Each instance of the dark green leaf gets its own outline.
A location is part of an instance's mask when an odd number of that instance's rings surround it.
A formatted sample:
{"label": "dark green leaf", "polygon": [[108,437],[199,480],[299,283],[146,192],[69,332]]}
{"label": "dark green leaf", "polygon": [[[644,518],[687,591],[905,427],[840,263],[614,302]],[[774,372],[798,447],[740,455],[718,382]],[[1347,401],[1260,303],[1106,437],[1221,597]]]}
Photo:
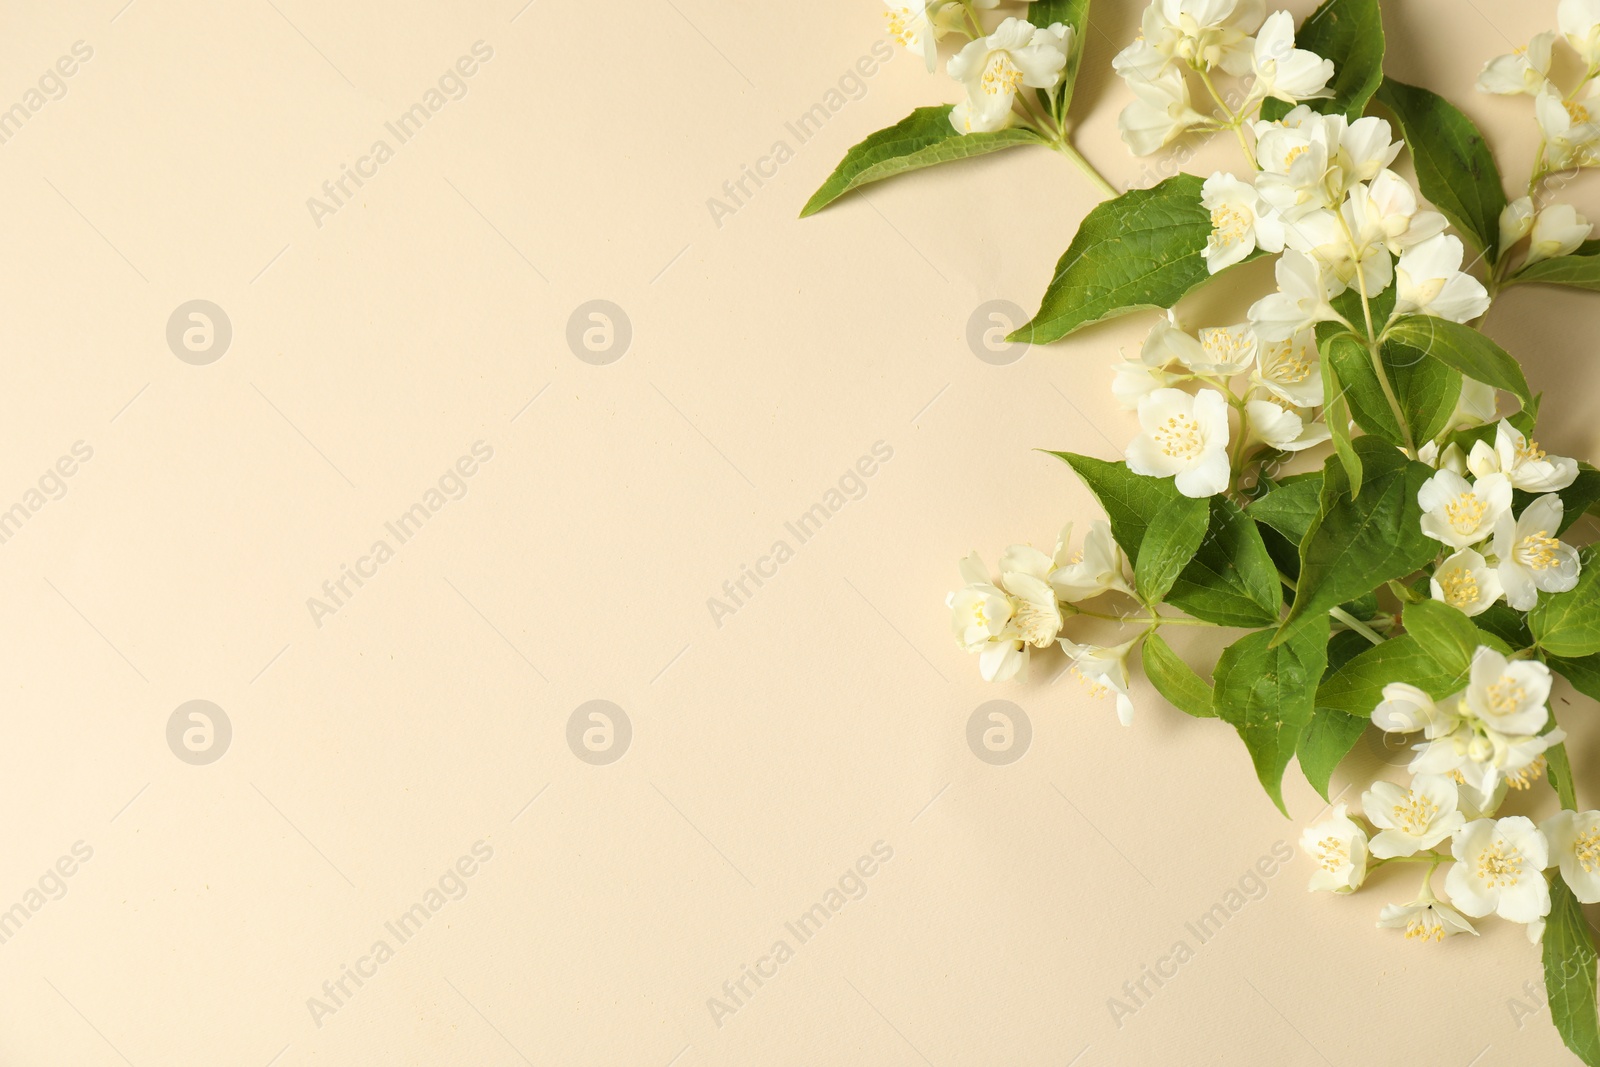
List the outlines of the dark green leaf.
{"label": "dark green leaf", "polygon": [[[1352,120],[1360,117],[1368,100],[1378,89],[1381,81],[1385,41],[1378,0],[1327,0],[1301,24],[1296,36],[1296,46],[1331,60],[1336,73],[1328,87],[1334,94],[1332,98],[1305,101],[1315,110],[1324,114],[1342,113]],[[1289,104],[1269,98],[1262,107],[1261,118],[1271,121],[1279,119],[1291,109]]]}
{"label": "dark green leaf", "polygon": [[[1600,500],[1600,471],[1586,463],[1580,463],[1577,478],[1569,486],[1557,492],[1563,503],[1563,519],[1557,534],[1563,533],[1583,517],[1588,508]],[[1518,514],[1542,494],[1516,490],[1513,495],[1513,511]]]}
{"label": "dark green leaf", "polygon": [[1282,644],[1272,645],[1272,631],[1261,630],[1244,637],[1224,651],[1215,670],[1214,706],[1219,717],[1234,726],[1248,749],[1262,785],[1282,813],[1288,814],[1282,798],[1282,776],[1313,713],[1313,698],[1325,664],[1329,632],[1326,614],[1300,629]]}
{"label": "dark green leaf", "polygon": [[937,164],[986,154],[1018,145],[1043,143],[1035,132],[1021,127],[987,133],[961,134],[950,122],[951,106],[917,108],[899,123],[874,133],[850,149],[833,173],[813,195],[801,211],[801,217],[812,215],[847,192],[866,184]]}
{"label": "dark green leaf", "polygon": [[1143,666],[1147,676],[1157,691],[1179,710],[1196,717],[1215,717],[1211,685],[1189,667],[1158,634],[1152,634],[1143,645]]}
{"label": "dark green leaf", "polygon": [[1570,591],[1562,593],[1541,593],[1537,605],[1526,615],[1530,630],[1539,647],[1546,653],[1569,659],[1589,656],[1600,652],[1600,573],[1597,569],[1597,552],[1594,545],[1580,550],[1581,571],[1577,585]]}
{"label": "dark green leaf", "polygon": [[1574,254],[1540,261],[1522,268],[1511,275],[1506,284],[1532,283],[1558,285],[1600,291],[1600,241],[1588,241],[1579,247]]}
{"label": "dark green leaf", "polygon": [[1499,218],[1507,203],[1498,167],[1480,131],[1467,116],[1439,95],[1386,77],[1377,91],[1377,100],[1390,110],[1397,119],[1411,153],[1419,185],[1424,196],[1446,216],[1453,225],[1488,255],[1491,264],[1499,258]]}
{"label": "dark green leaf", "polygon": [[1389,328],[1389,335],[1393,340],[1428,353],[1432,357],[1473,379],[1512,393],[1526,405],[1532,403],[1531,393],[1520,366],[1512,357],[1486,336],[1468,326],[1429,316],[1406,316]]}
{"label": "dark green leaf", "polygon": [[1205,500],[1181,496],[1163,507],[1151,518],[1145,533],[1134,571],[1135,585],[1140,597],[1148,603],[1157,603],[1164,598],[1181,571],[1190,563],[1207,532],[1209,510]]}
{"label": "dark green leaf", "polygon": [[1058,23],[1071,26],[1073,31],[1062,83],[1058,90],[1062,97],[1055,114],[1064,115],[1069,109],[1080,65],[1088,37],[1090,0],[1033,0],[1026,17],[1036,26],[1045,27]]}
{"label": "dark green leaf", "polygon": [[1417,493],[1434,471],[1425,465],[1411,460],[1378,438],[1364,437],[1353,442],[1367,476],[1361,496],[1353,499],[1341,464],[1331,457],[1324,467],[1323,511],[1302,541],[1297,592],[1290,612],[1274,640],[1281,642],[1301,626],[1342,603],[1364,595],[1389,580],[1411,574],[1435,558],[1439,545],[1422,535]]}
{"label": "dark green leaf", "polygon": [[1178,174],[1148,189],[1137,189],[1095,207],[1084,219],[1070,245],[1057,264],[1036,316],[1009,336],[1009,340],[1041,344],[1060,339],[1089,324],[1136,310],[1168,308],[1210,276],[1202,254],[1212,229],[1209,211],[1199,203],[1203,180],[1195,175]]}
{"label": "dark green leaf", "polygon": [[1549,667],[1567,680],[1576,690],[1593,699],[1600,700],[1600,654],[1576,658],[1569,658],[1547,655],[1545,661]]}
{"label": "dark green leaf", "polygon": [[1600,1067],[1600,1013],[1597,1009],[1596,952],[1582,908],[1562,877],[1553,878],[1550,889],[1551,905],[1543,939],[1543,959],[1546,989],[1552,1021],[1568,1048],[1590,1067]]}
{"label": "dark green leaf", "polygon": [[1177,491],[1172,479],[1160,479],[1138,475],[1128,470],[1124,462],[1111,462],[1068,452],[1050,452],[1072,467],[1106,511],[1114,539],[1136,567],[1147,529],[1161,510],[1180,505],[1186,498]]}
{"label": "dark green leaf", "polygon": [[1268,547],[1279,567],[1292,577],[1298,577],[1298,546],[1321,511],[1320,497],[1322,485],[1322,474],[1316,471],[1313,476],[1283,483],[1249,505],[1246,512],[1258,522],[1280,535],[1276,542],[1264,535]]}
{"label": "dark green leaf", "polygon": [[1302,771],[1323,800],[1329,800],[1329,784],[1333,772],[1363,734],[1368,722],[1366,718],[1338,710],[1315,708],[1297,743],[1297,755]]}
{"label": "dark green leaf", "polygon": [[1512,648],[1517,649],[1529,647],[1533,641],[1522,613],[1516,611],[1502,602],[1492,605],[1486,611],[1475,617],[1474,621],[1479,628],[1499,638]]}
{"label": "dark green leaf", "polygon": [[1209,498],[1210,521],[1207,533],[1192,561],[1185,567],[1167,595],[1166,602],[1195,617],[1221,625],[1245,627],[1269,626],[1277,621],[1281,599],[1277,571],[1255,524],[1231,501],[1221,494]]}
{"label": "dark green leaf", "polygon": [[[1458,401],[1462,385],[1461,374],[1418,349],[1391,338],[1380,350],[1386,374],[1406,417],[1412,442],[1430,441],[1446,427]],[[1359,342],[1330,344],[1329,353],[1356,422],[1369,433],[1376,434],[1397,445],[1405,441],[1374,370],[1368,348]]]}
{"label": "dark green leaf", "polygon": [[1563,806],[1570,810],[1577,810],[1574,777],[1564,742],[1549,747],[1545,753],[1547,764],[1547,775]]}

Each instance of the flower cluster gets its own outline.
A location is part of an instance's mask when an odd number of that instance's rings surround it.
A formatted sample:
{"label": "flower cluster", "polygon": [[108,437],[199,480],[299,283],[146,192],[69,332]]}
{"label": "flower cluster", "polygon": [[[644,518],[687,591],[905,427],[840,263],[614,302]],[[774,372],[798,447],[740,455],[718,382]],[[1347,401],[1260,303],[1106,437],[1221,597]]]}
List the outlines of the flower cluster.
{"label": "flower cluster", "polygon": [[[1467,455],[1453,442],[1443,450],[1424,448],[1419,457],[1439,468],[1418,493],[1422,532],[1452,550],[1436,566],[1430,579],[1431,595],[1471,616],[1480,615],[1503,597],[1510,607],[1522,612],[1534,608],[1539,592],[1556,593],[1573,589],[1581,571],[1576,549],[1558,539],[1565,508],[1557,491],[1569,487],[1578,475],[1575,460],[1547,455],[1505,419],[1496,425],[1494,441],[1477,440]],[[1513,490],[1542,494],[1513,515]]]}
{"label": "flower cluster", "polygon": [[885,0],[890,35],[909,51],[924,58],[930,72],[936,67],[939,40],[952,33],[965,35],[969,41],[947,62],[947,73],[963,87],[966,97],[951,110],[951,124],[962,134],[995,132],[1019,123],[1034,125],[1039,116],[1031,110],[1024,88],[1053,92],[1061,83],[1068,59],[1075,45],[1073,28],[1060,22],[1038,28],[1023,18],[1008,17],[986,32],[975,11],[996,9],[1000,0]]}

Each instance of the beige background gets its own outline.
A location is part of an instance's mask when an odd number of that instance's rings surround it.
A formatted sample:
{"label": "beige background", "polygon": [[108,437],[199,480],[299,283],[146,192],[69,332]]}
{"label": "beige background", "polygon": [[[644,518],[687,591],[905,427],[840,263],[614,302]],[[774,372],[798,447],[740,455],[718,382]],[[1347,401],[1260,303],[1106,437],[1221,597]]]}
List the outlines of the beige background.
{"label": "beige background", "polygon": [[[1291,770],[1289,823],[1264,798],[1230,729],[1179,715],[1141,684],[1131,730],[1046,660],[1024,686],[987,687],[949,639],[942,598],[965,551],[1052,540],[1060,522],[1098,513],[1066,469],[1035,446],[1117,455],[1133,423],[1109,402],[1110,359],[1142,337],[1144,316],[994,367],[964,340],[973,309],[996,297],[1031,308],[1094,194],[1059,157],[1029,149],[880,186],[801,224],[796,211],[852,142],[953,90],[898,53],[804,145],[786,129],[882,39],[876,2],[740,5],[688,0],[316,4],[302,0],[5,4],[0,107],[16,102],[79,40],[94,53],[0,150],[7,381],[0,395],[0,509],[13,505],[79,440],[94,454],[0,549],[0,676],[7,681],[0,910],[20,902],[76,843],[93,854],[0,948],[0,1064],[549,1064],[726,1065],[1495,1064],[1565,1062],[1535,999],[1538,955],[1510,925],[1423,950],[1371,925],[1383,902],[1410,899],[1411,876],[1383,876],[1355,900],[1309,897],[1297,855],[1204,946],[1186,928],[1324,806]],[[1534,139],[1529,105],[1470,92],[1480,63],[1553,23],[1554,0],[1516,6],[1409,0],[1388,5],[1391,72],[1447,93],[1490,130],[1510,182],[1524,175]],[[1596,455],[1590,341],[1600,307],[1587,295],[1513,290],[1489,321],[1551,397],[1545,437],[1558,450]],[[1114,135],[1125,91],[1104,72],[1138,19],[1133,3],[1097,3],[1079,107],[1083,150],[1118,184],[1149,182]],[[480,440],[494,451],[465,487],[319,627],[307,606]],[[164,335],[174,308],[197,298],[224,308],[234,335],[222,359],[199,367],[176,359]],[[975,759],[964,732],[977,705],[1013,699],[1032,721],[1031,749],[1007,767]],[[592,767],[567,747],[568,717],[593,698],[625,708],[634,736],[620,761]],[[192,767],[167,747],[168,717],[193,698],[224,708],[234,736],[217,762]],[[633,337],[620,361],[592,366],[568,350],[567,319],[594,298],[622,307]],[[384,130],[480,40],[494,53],[408,144]],[[784,530],[880,440],[893,455],[805,545]],[[406,945],[385,930],[480,841],[493,855]],[[807,944],[785,930],[879,842],[894,854]],[[382,137],[396,150],[349,202],[317,223],[306,204]],[[796,553],[720,626],[706,603],[781,538]],[[1194,957],[1120,1026],[1106,1003],[1183,939]],[[732,1014],[716,1019],[706,1003],[784,938],[795,954]],[[718,225],[706,203],[782,139],[794,155]],[[307,1002],[384,939],[396,950],[335,1012],[315,1020]],[[1590,701],[1560,703],[1590,803],[1599,798]],[[1189,168],[1236,165],[1220,141]],[[1363,783],[1380,763],[1363,745],[1352,768]]]}

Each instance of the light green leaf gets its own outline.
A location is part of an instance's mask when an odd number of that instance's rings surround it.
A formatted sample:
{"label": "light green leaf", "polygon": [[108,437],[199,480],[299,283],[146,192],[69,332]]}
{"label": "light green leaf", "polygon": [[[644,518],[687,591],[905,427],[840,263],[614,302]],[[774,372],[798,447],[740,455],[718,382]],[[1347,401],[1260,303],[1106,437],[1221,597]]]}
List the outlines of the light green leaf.
{"label": "light green leaf", "polygon": [[1282,798],[1282,776],[1313,713],[1313,698],[1326,661],[1329,627],[1326,614],[1302,627],[1284,643],[1272,645],[1273,632],[1265,629],[1245,636],[1223,652],[1215,670],[1214,706],[1219,717],[1234,726],[1249,751],[1260,782],[1281,812],[1288,814]]}
{"label": "light green leaf", "polygon": [[[1383,344],[1380,351],[1386,374],[1407,421],[1411,442],[1431,440],[1447,426],[1461,392],[1462,375],[1419,349],[1392,338]],[[1330,344],[1329,353],[1357,423],[1367,432],[1376,434],[1397,445],[1405,441],[1376,375],[1368,348],[1358,342]]]}
{"label": "light green leaf", "polygon": [[1270,626],[1277,621],[1281,599],[1278,573],[1256,526],[1233,502],[1221,494],[1209,498],[1210,519],[1207,533],[1190,563],[1182,570],[1166,597],[1166,602],[1195,617],[1220,625],[1244,627]]}
{"label": "light green leaf", "polygon": [[1144,641],[1142,662],[1146,675],[1159,693],[1178,709],[1194,717],[1216,717],[1216,712],[1213,706],[1212,687],[1175,653],[1159,634],[1153,634]]}
{"label": "light green leaf", "polygon": [[990,133],[961,134],[950,122],[951,105],[917,109],[899,123],[874,133],[850,149],[833,173],[813,195],[801,211],[801,218],[814,214],[847,192],[867,184],[925,167],[980,155],[1023,144],[1043,144],[1038,135],[1029,129],[1013,128]]}
{"label": "light green leaf", "polygon": [[1466,115],[1439,95],[1386,77],[1377,91],[1377,100],[1391,111],[1398,120],[1412,157],[1422,194],[1447,217],[1452,224],[1495,262],[1499,255],[1499,217],[1508,202],[1495,160],[1479,130]]}
{"label": "light green leaf", "polygon": [[1423,351],[1448,366],[1473,379],[1512,393],[1526,405],[1532,403],[1531,392],[1518,362],[1486,336],[1468,326],[1429,316],[1406,316],[1389,328],[1389,336],[1398,342]]}
{"label": "light green leaf", "polygon": [[1403,611],[1403,621],[1406,632],[1414,637],[1422,649],[1444,670],[1464,675],[1468,672],[1475,653],[1480,646],[1488,647],[1507,655],[1512,650],[1497,637],[1480,629],[1461,611],[1440,601],[1428,600],[1406,605]]}
{"label": "light green leaf", "polygon": [[1301,543],[1299,574],[1294,602],[1274,641],[1283,642],[1297,629],[1344,602],[1358,598],[1391,579],[1407,576],[1435,558],[1438,545],[1421,533],[1417,493],[1434,471],[1425,465],[1411,460],[1378,438],[1361,437],[1352,444],[1366,473],[1361,497],[1353,499],[1342,465],[1331,456],[1324,468],[1323,511]]}
{"label": "light green leaf", "polygon": [[1563,742],[1550,747],[1545,753],[1547,761],[1547,775],[1563,806],[1570,810],[1578,811],[1575,790],[1575,782],[1569,758]]}
{"label": "light green leaf", "polygon": [[1526,615],[1529,627],[1539,648],[1552,655],[1573,659],[1600,653],[1600,573],[1595,545],[1580,550],[1581,571],[1577,585],[1570,591],[1562,593],[1541,593],[1537,605]]}
{"label": "light green leaf", "polygon": [[[1315,110],[1324,114],[1343,113],[1352,120],[1361,116],[1368,100],[1378,89],[1381,82],[1385,41],[1378,0],[1327,0],[1299,26],[1296,36],[1296,46],[1333,61],[1336,73],[1329,85],[1333,98],[1305,101]],[[1278,120],[1291,109],[1289,104],[1269,98],[1261,110],[1262,119]]]}
{"label": "light green leaf", "polygon": [[1342,466],[1352,494],[1358,495],[1363,483],[1363,471],[1360,457],[1354,448],[1350,430],[1352,418],[1351,406],[1337,368],[1352,361],[1367,358],[1366,346],[1349,333],[1338,333],[1319,342],[1321,353],[1320,366],[1325,396],[1324,417],[1331,434],[1335,452]]}
{"label": "light green leaf", "polygon": [[1600,291],[1600,240],[1584,242],[1572,255],[1543,260],[1523,267],[1510,276],[1506,284],[1532,283],[1558,285]]}
{"label": "light green leaf", "polygon": [[1600,1067],[1600,1013],[1597,1009],[1596,950],[1581,906],[1564,880],[1558,876],[1551,881],[1551,905],[1543,939],[1543,958],[1546,990],[1552,1021],[1568,1048],[1590,1067]]}
{"label": "light green leaf", "polygon": [[1296,753],[1301,769],[1307,779],[1325,801],[1329,800],[1329,784],[1333,772],[1363,734],[1368,723],[1368,719],[1342,711],[1316,707],[1297,741]]}
{"label": "light green leaf", "polygon": [[1202,254],[1212,229],[1209,211],[1200,204],[1202,178],[1181,173],[1147,189],[1136,189],[1092,209],[1058,263],[1035,317],[1007,338],[1012,341],[1042,344],[1060,339],[1089,324],[1140,309],[1168,308],[1210,276]]}
{"label": "light green leaf", "polygon": [[1124,462],[1112,462],[1068,452],[1050,452],[1071,466],[1106,511],[1114,539],[1136,567],[1147,529],[1160,511],[1171,506],[1182,506],[1179,502],[1185,499],[1177,490],[1172,479],[1159,479],[1137,475],[1128,470]]}
{"label": "light green leaf", "polygon": [[1205,500],[1181,496],[1164,506],[1151,518],[1141,545],[1141,550],[1134,569],[1135,586],[1141,598],[1148,603],[1158,603],[1165,597],[1180,573],[1194,556],[1207,532],[1209,510]]}

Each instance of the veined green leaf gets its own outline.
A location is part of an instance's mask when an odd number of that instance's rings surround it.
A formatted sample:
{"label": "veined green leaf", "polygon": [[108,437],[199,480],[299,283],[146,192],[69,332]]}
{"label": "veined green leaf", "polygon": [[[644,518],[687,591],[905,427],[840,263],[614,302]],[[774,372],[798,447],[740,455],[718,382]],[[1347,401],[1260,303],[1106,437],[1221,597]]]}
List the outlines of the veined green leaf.
{"label": "veined green leaf", "polygon": [[1321,354],[1320,367],[1324,388],[1324,417],[1331,434],[1336,455],[1345,473],[1346,481],[1353,495],[1358,495],[1363,484],[1364,475],[1360,456],[1354,448],[1350,428],[1352,417],[1351,406],[1338,370],[1339,365],[1368,357],[1365,344],[1346,332],[1335,334],[1319,341]]}
{"label": "veined green leaf", "polygon": [[1142,661],[1146,675],[1160,694],[1178,709],[1194,717],[1215,717],[1211,685],[1195,672],[1176,654],[1159,634],[1151,634],[1143,644]]}
{"label": "veined green leaf", "polygon": [[1199,619],[1226,626],[1255,627],[1272,625],[1277,619],[1281,602],[1280,586],[1276,568],[1254,522],[1224,495],[1209,497],[1210,522],[1204,539],[1167,594],[1166,602]]}
{"label": "veined green leaf", "polygon": [[1181,496],[1164,506],[1152,516],[1141,545],[1141,551],[1134,567],[1135,586],[1141,598],[1148,603],[1157,603],[1165,597],[1180,573],[1191,561],[1207,532],[1209,509],[1205,500]]}
{"label": "veined green leaf", "polygon": [[[1389,381],[1407,421],[1411,441],[1422,442],[1432,439],[1444,429],[1455,409],[1462,387],[1462,374],[1420,350],[1394,338],[1381,345],[1380,354]],[[1405,441],[1375,372],[1367,346],[1359,342],[1329,345],[1328,356],[1333,362],[1356,422],[1369,433],[1376,434],[1397,445]]]}
{"label": "veined green leaf", "polygon": [[1600,240],[1592,240],[1584,243],[1571,255],[1547,259],[1522,267],[1507,279],[1506,285],[1528,283],[1559,285],[1590,290],[1600,290]]}
{"label": "veined green leaf", "polygon": [[1172,307],[1182,296],[1211,277],[1202,254],[1212,229],[1209,211],[1200,204],[1202,178],[1181,173],[1147,189],[1136,189],[1095,207],[1084,220],[1056,268],[1035,317],[1012,334],[1008,340],[1041,344],[1063,338],[1084,326],[1131,311]]}
{"label": "veined green leaf", "polygon": [[1443,666],[1426,651],[1412,635],[1404,634],[1372,647],[1333,671],[1319,686],[1315,705],[1367,718],[1382,700],[1382,689],[1390,683],[1403,681],[1416,686],[1436,699],[1444,699],[1464,687],[1469,676],[1466,671],[1457,672]]}
{"label": "veined green leaf", "polygon": [[1508,203],[1496,163],[1480,131],[1466,115],[1436,93],[1386,77],[1377,91],[1377,100],[1391,111],[1398,120],[1411,153],[1419,185],[1424,196],[1444,214],[1454,226],[1486,253],[1491,264],[1499,257],[1499,217]]}
{"label": "veined green leaf", "polygon": [[990,133],[961,134],[950,122],[951,105],[916,109],[898,124],[873,133],[850,149],[833,173],[813,195],[801,211],[801,218],[814,214],[844,194],[863,185],[914,170],[938,164],[985,154],[1022,144],[1042,144],[1039,136],[1029,129],[1013,128]]}
{"label": "veined green leaf", "polygon": [[1512,393],[1526,405],[1532,403],[1532,395],[1518,362],[1486,336],[1468,326],[1429,316],[1406,316],[1389,328],[1389,336],[1400,343],[1425,352],[1435,359],[1473,379]]}
{"label": "veined green leaf", "polygon": [[1313,713],[1313,698],[1325,664],[1329,634],[1329,621],[1326,614],[1295,631],[1284,643],[1272,644],[1273,633],[1265,629],[1245,636],[1223,652],[1215,670],[1214,706],[1219,717],[1234,726],[1248,749],[1262,785],[1282,813],[1288,814],[1282,798],[1282,776]]}
{"label": "veined green leaf", "polygon": [[1590,1067],[1600,1067],[1600,1013],[1597,1009],[1596,950],[1581,906],[1564,880],[1558,876],[1551,881],[1551,905],[1543,939],[1543,959],[1546,989],[1552,1021],[1568,1048]]}
{"label": "veined green leaf", "polygon": [[1369,720],[1343,711],[1316,707],[1297,741],[1296,754],[1302,771],[1310,783],[1324,800],[1329,800],[1329,785],[1332,773],[1364,733]]}
{"label": "veined green leaf", "polygon": [[1527,615],[1528,624],[1538,646],[1545,652],[1559,657],[1574,659],[1600,653],[1600,575],[1596,546],[1589,546],[1580,551],[1581,571],[1577,585],[1571,590],[1563,593],[1540,593],[1538,603]]}
{"label": "veined green leaf", "polygon": [[1423,650],[1437,662],[1442,669],[1464,675],[1469,671],[1472,660],[1479,646],[1488,647],[1503,654],[1509,654],[1511,649],[1497,637],[1480,629],[1461,611],[1440,601],[1429,600],[1405,605],[1403,612],[1403,621],[1406,632],[1414,637]]}

